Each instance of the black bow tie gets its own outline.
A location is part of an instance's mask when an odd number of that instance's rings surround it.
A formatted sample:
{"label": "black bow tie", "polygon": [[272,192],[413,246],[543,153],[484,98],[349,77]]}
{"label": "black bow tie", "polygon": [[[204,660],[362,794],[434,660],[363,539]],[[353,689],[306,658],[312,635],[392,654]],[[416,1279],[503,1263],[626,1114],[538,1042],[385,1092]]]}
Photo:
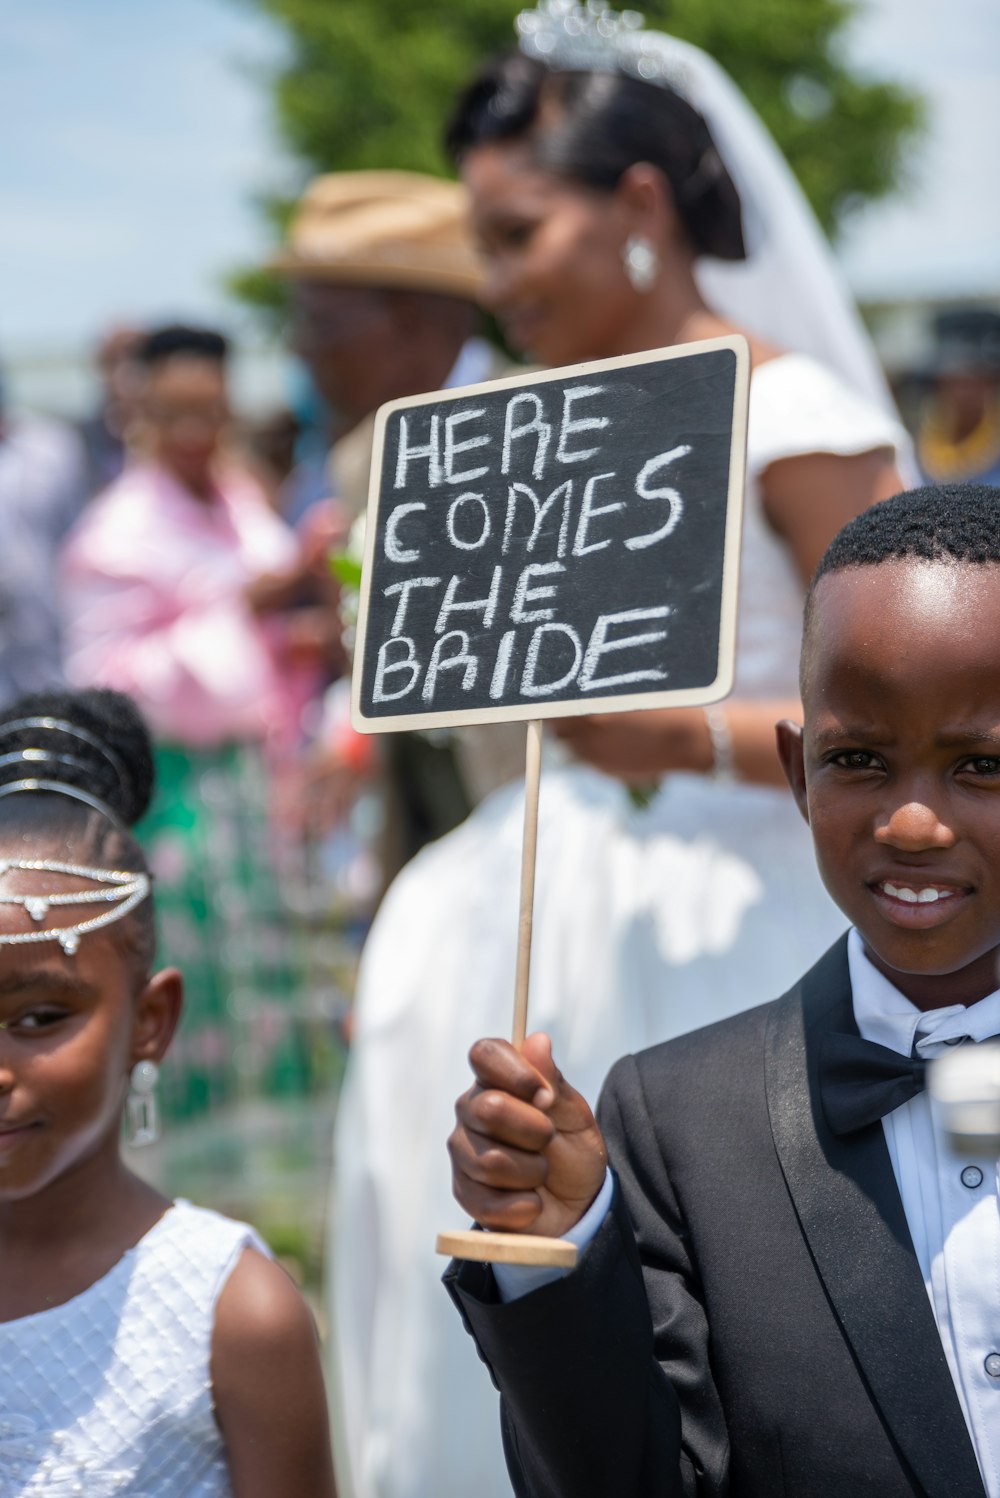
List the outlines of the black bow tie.
{"label": "black bow tie", "polygon": [[820,1055],[819,1078],[823,1110],[831,1129],[838,1135],[848,1134],[873,1123],[919,1094],[925,1086],[927,1062],[923,1059],[906,1057],[889,1048],[855,1035],[832,1033],[825,1037]]}

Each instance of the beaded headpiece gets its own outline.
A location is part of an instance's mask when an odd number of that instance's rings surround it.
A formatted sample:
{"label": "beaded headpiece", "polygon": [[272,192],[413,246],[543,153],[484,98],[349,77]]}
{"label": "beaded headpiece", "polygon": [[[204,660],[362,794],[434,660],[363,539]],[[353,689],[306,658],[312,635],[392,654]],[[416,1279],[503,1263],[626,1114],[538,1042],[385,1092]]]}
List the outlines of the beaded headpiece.
{"label": "beaded headpiece", "polygon": [[83,935],[122,918],[132,911],[150,893],[150,878],[145,872],[112,870],[66,863],[56,860],[0,859],[0,877],[10,870],[36,871],[91,880],[104,887],[91,890],[73,891],[55,891],[25,895],[0,893],[0,905],[18,905],[25,909],[32,920],[40,925],[52,908],[103,904],[112,907],[84,920],[64,926],[0,934],[0,946],[56,940],[68,956],[76,953]]}
{"label": "beaded headpiece", "polygon": [[[77,952],[82,935],[125,917],[150,894],[151,878],[145,871],[112,870],[47,859],[0,858],[0,879],[10,870],[38,871],[59,876],[87,879],[101,887],[95,889],[70,891],[53,889],[26,894],[0,893],[0,904],[21,906],[38,928],[19,932],[0,932],[0,945],[14,945],[56,940],[68,956]],[[77,725],[53,717],[43,716],[14,720],[3,724],[3,737],[29,729],[39,732],[42,743],[25,745],[0,755],[0,768],[15,764],[51,774],[33,775],[0,784],[0,798],[19,793],[49,792],[62,795],[84,804],[103,815],[117,830],[125,828],[113,807],[98,796],[68,780],[59,778],[59,770],[88,769],[88,763],[63,747],[44,747],[45,734],[64,734],[97,751],[120,781],[126,779],[122,762],[110,747]],[[61,927],[41,927],[52,907],[105,906],[98,914]]]}
{"label": "beaded headpiece", "polygon": [[665,52],[659,33],[644,31],[644,17],[635,10],[617,11],[595,0],[541,0],[536,9],[522,11],[515,20],[519,48],[523,53],[559,70],[609,72],[622,71],[640,80],[667,85],[684,94],[685,69],[682,63]]}

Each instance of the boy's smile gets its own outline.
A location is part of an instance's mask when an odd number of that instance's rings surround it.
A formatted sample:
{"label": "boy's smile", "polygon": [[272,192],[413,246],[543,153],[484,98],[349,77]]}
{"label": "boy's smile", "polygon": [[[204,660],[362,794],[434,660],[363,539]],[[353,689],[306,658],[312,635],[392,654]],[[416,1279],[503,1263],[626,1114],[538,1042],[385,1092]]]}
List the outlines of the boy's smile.
{"label": "boy's smile", "polygon": [[805,726],[801,741],[788,724],[780,730],[780,746],[795,796],[811,827],[821,874],[832,896],[863,936],[870,959],[920,1009],[976,1001],[1000,986],[1000,649],[1000,568],[992,564],[900,560],[830,572],[817,583],[804,652],[803,691]]}

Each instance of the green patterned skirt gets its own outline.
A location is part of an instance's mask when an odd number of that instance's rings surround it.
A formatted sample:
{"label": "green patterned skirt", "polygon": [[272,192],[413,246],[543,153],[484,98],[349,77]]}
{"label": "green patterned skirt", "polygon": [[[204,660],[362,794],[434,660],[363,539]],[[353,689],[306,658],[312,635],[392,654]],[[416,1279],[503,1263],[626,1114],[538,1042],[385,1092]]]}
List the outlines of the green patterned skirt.
{"label": "green patterned skirt", "polygon": [[309,1025],[309,936],[281,896],[268,803],[268,778],[258,748],[243,744],[203,751],[162,744],[156,751],[157,788],[151,809],[136,830],[153,870],[160,966],[177,966],[184,976],[186,1000],[180,1028],[162,1070],[161,1096],[166,1116],[186,1120],[224,1106],[263,1097],[302,1095],[316,1084]]}

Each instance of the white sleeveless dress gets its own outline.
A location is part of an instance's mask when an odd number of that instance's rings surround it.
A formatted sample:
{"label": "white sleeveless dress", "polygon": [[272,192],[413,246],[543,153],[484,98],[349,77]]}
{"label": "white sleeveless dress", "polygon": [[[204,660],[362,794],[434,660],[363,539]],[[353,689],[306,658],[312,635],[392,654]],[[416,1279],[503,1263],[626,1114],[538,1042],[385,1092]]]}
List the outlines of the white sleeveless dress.
{"label": "white sleeveless dress", "polygon": [[[523,799],[520,783],[494,792],[456,831],[427,848],[398,876],[378,914],[363,957],[355,1037],[336,1135],[332,1248],[332,1372],[341,1446],[352,1458],[350,1498],[414,1498],[476,1491],[479,1498],[509,1496],[493,1390],[438,1282],[443,1265],[434,1255],[435,1231],[464,1223],[451,1195],[445,1140],[453,1124],[453,1101],[469,1084],[467,1048],[480,1035],[509,1035],[512,1021]],[[621,783],[549,750],[542,775],[529,1027],[550,1032],[560,1069],[592,1102],[616,1058],[776,997],[815,961],[847,924],[820,884],[807,831],[788,792],[681,773],[667,776],[648,809],[636,810]],[[764,518],[759,476],[775,460],[817,452],[851,455],[906,442],[901,429],[807,356],[787,353],[754,370],[749,407],[748,470],[734,698],[796,697],[803,588],[789,555]]]}
{"label": "white sleeveless dress", "polygon": [[179,1200],[105,1276],[66,1304],[0,1325],[0,1498],[230,1498],[231,1488],[222,1439],[214,1415],[209,1363],[214,1312],[218,1298],[245,1247],[251,1245],[268,1252],[251,1228]]}

